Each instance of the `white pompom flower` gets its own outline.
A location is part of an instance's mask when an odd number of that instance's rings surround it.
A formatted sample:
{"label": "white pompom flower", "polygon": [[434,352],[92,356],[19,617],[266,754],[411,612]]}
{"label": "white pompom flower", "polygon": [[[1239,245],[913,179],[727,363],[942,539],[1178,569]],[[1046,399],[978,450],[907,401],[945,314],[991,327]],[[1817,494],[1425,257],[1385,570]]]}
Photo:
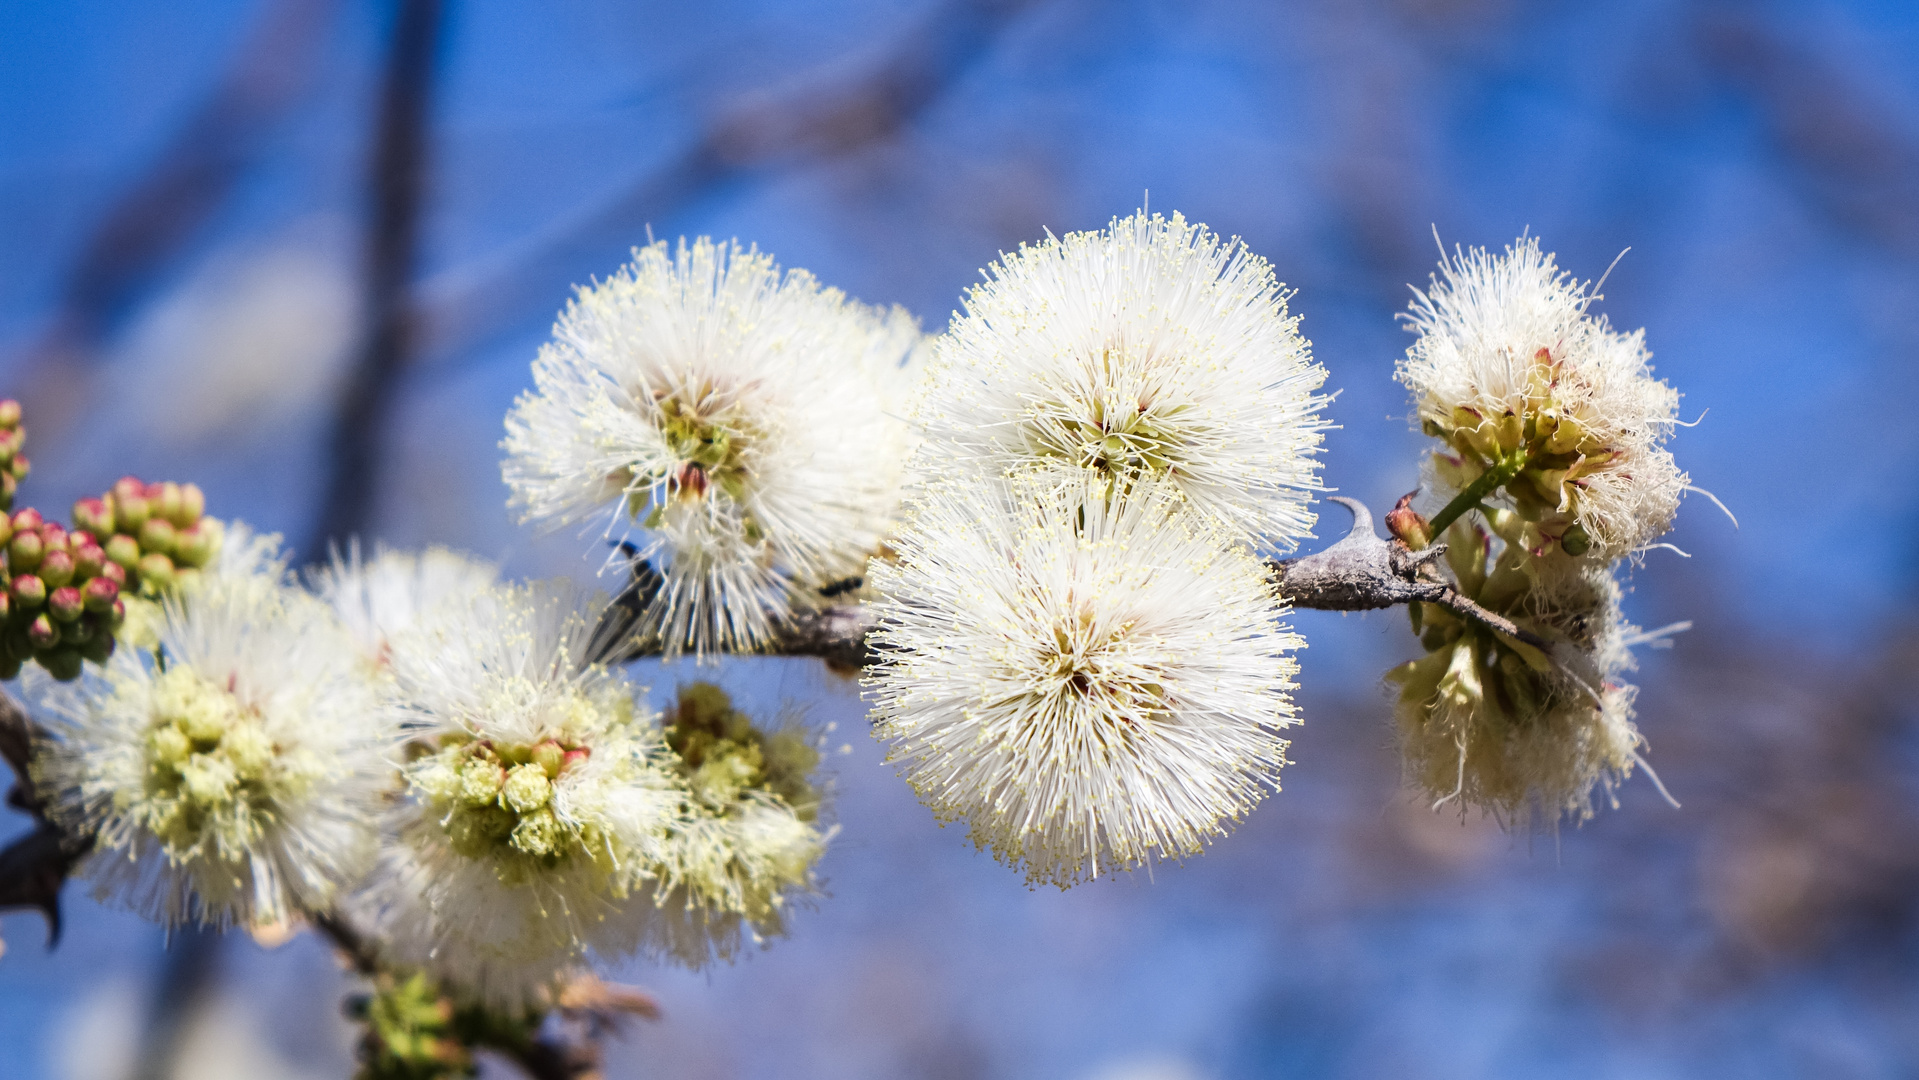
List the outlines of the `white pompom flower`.
{"label": "white pompom flower", "polygon": [[1032,481],[980,481],[934,489],[919,503],[898,541],[899,563],[878,570],[877,663],[866,676],[880,736],[921,799],[942,821],[965,820],[973,840],[1009,864],[1023,864],[1030,881],[1067,885],[1102,873],[1197,853],[1276,786],[1286,744],[1279,734],[1297,715],[1289,697],[1302,640],[1282,625],[1283,609],[1260,562],[1181,509],[1178,492],[1164,485],[1136,487],[1126,499],[1111,498],[1097,480],[1075,488]]}
{"label": "white pompom flower", "polygon": [[363,559],[356,543],[343,555],[336,552],[330,564],[313,575],[314,591],[330,605],[360,646],[364,656],[382,666],[386,663],[390,639],[417,624],[444,603],[469,601],[499,580],[497,564],[448,549],[434,546],[417,553],[380,548],[371,559]]}
{"label": "white pompom flower", "polygon": [[1535,237],[1522,237],[1499,256],[1474,248],[1444,262],[1426,292],[1417,292],[1406,321],[1419,337],[1399,366],[1397,376],[1415,395],[1417,420],[1425,431],[1448,444],[1429,461],[1429,493],[1439,506],[1478,481],[1489,500],[1497,491],[1531,526],[1523,545],[1540,557],[1561,553],[1599,565],[1640,550],[1668,530],[1688,481],[1663,445],[1674,425],[1679,394],[1652,375],[1642,330],[1623,335],[1588,310],[1598,294],[1560,269]]}
{"label": "white pompom flower", "polygon": [[399,719],[366,673],[351,639],[325,604],[286,583],[283,560],[271,551],[272,541],[238,531],[228,544],[234,560],[187,594],[159,603],[151,647],[120,647],[102,671],[74,684],[45,687],[40,694],[56,738],[47,742],[33,765],[37,783],[65,828],[96,837],[84,869],[102,893],[170,926],[192,920],[219,926],[281,924],[304,912],[324,910],[367,870],[375,853],[381,793],[394,773],[391,757],[399,739]]}
{"label": "white pompom flower", "polygon": [[532,367],[537,389],[522,395],[508,417],[503,474],[526,517],[561,524],[605,517],[612,533],[643,527],[642,556],[662,562],[666,581],[639,622],[640,633],[659,635],[667,652],[757,648],[768,642],[781,619],[820,587],[857,576],[893,524],[909,437],[901,411],[903,362],[920,339],[915,321],[901,309],[886,311],[853,302],[800,269],[783,272],[769,255],[703,238],[672,250],[663,242],[641,249],[621,272],[578,293]]}
{"label": "white pompom flower", "polygon": [[1123,487],[1157,477],[1173,483],[1190,504],[1240,542],[1289,551],[1311,529],[1310,494],[1319,488],[1314,457],[1327,424],[1319,415],[1326,371],[1313,361],[1270,265],[1236,240],[1223,241],[1200,225],[1140,212],[1100,231],[1067,234],[1004,256],[966,297],[965,310],[936,344],[919,417],[925,427],[922,470],[934,476],[959,467],[987,477],[1036,468],[1073,485],[1084,471]]}
{"label": "white pompom flower", "polygon": [[392,961],[424,968],[462,996],[509,1008],[538,1004],[565,970],[590,955],[619,956],[638,946],[628,905],[646,903],[648,868],[662,858],[667,827],[682,813],[684,796],[667,771],[660,732],[627,680],[589,659],[595,619],[606,603],[565,582],[499,586],[440,607],[388,642],[395,692],[414,724],[416,756],[404,771],[405,796],[389,825],[398,838],[384,855],[379,877],[354,906],[375,925]]}

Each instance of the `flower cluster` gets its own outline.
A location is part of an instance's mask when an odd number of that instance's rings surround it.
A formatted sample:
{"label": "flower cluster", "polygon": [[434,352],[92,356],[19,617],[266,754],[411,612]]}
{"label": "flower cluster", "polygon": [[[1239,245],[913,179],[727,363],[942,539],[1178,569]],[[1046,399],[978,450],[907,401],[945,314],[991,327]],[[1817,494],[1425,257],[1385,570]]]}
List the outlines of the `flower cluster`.
{"label": "flower cluster", "polygon": [[662,242],[637,251],[629,267],[577,295],[533,366],[537,390],[521,396],[507,419],[505,479],[526,516],[558,524],[605,517],[614,533],[636,526],[645,534],[640,556],[662,563],[666,580],[642,614],[637,632],[659,638],[668,653],[762,648],[788,614],[828,584],[859,576],[893,524],[909,437],[901,415],[905,394],[904,363],[919,342],[918,326],[900,309],[885,311],[852,302],[802,270],[785,271],[760,251],[703,239],[672,249]]}
{"label": "flower cluster", "polygon": [[1399,379],[1413,391],[1420,428],[1443,443],[1428,462],[1430,522],[1403,501],[1388,522],[1402,541],[1417,549],[1443,537],[1454,582],[1462,594],[1552,646],[1550,652],[1429,604],[1413,606],[1413,620],[1427,654],[1390,674],[1401,689],[1397,711],[1409,777],[1438,800],[1482,806],[1511,821],[1531,815],[1591,817],[1593,788],[1611,788],[1631,773],[1642,741],[1632,723],[1634,689],[1619,679],[1630,663],[1613,564],[1646,548],[1669,528],[1686,480],[1663,445],[1673,427],[1678,393],[1651,375],[1642,334],[1619,334],[1590,312],[1593,290],[1562,272],[1532,237],[1523,237],[1499,257],[1474,249],[1447,261],[1405,318],[1419,337],[1399,367]]}
{"label": "flower cluster", "polygon": [[1276,785],[1285,745],[1277,730],[1293,722],[1291,651],[1304,643],[1282,625],[1283,609],[1252,549],[1290,549],[1309,527],[1324,370],[1312,362],[1269,265],[1243,248],[1184,221],[1139,213],[1097,233],[1075,233],[1004,257],[936,345],[921,406],[923,471],[947,477],[922,489],[895,546],[898,564],[879,568],[879,661],[869,677],[878,725],[907,778],[941,820],[966,820],[975,841],[1038,880],[1059,885],[1198,851]]}

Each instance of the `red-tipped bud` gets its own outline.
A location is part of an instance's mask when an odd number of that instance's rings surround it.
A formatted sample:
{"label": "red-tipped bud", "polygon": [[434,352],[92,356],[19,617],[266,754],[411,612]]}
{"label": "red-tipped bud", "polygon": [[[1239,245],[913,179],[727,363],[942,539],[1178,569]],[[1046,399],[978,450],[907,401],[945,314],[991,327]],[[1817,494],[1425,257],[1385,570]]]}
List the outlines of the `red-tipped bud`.
{"label": "red-tipped bud", "polygon": [[75,502],[72,511],[73,522],[77,528],[86,530],[97,537],[111,535],[114,531],[113,512],[107,500],[100,498],[83,498]]}
{"label": "red-tipped bud", "polygon": [[111,495],[118,499],[122,499],[132,496],[145,497],[146,483],[131,475],[126,475],[115,482],[110,491]]}
{"label": "red-tipped bud", "polygon": [[21,611],[36,610],[46,602],[47,590],[44,582],[34,574],[21,574],[13,578],[10,589],[14,607]]}
{"label": "red-tipped bud", "polygon": [[12,514],[11,523],[14,532],[38,531],[45,523],[43,517],[36,509],[29,507]]}
{"label": "red-tipped bud", "polygon": [[183,526],[189,526],[198,521],[204,513],[205,505],[205,494],[196,484],[188,483],[181,486],[183,505],[183,519],[175,522]]}
{"label": "red-tipped bud", "polygon": [[141,556],[139,542],[130,536],[123,533],[110,537],[104,549],[109,562],[130,571],[136,567]]}
{"label": "red-tipped bud", "polygon": [[38,532],[26,531],[17,531],[8,546],[8,568],[15,573],[31,572],[38,567],[45,553],[45,546]]}
{"label": "red-tipped bud", "polygon": [[16,430],[0,430],[0,459],[9,459],[21,449],[24,440],[23,433]]}
{"label": "red-tipped bud", "polygon": [[1416,551],[1429,546],[1432,540],[1432,532],[1426,519],[1411,508],[1411,503],[1415,493],[1408,493],[1399,499],[1394,509],[1384,516],[1389,531],[1409,548]]}
{"label": "red-tipped bud", "polygon": [[50,589],[58,589],[69,584],[74,578],[75,564],[72,554],[63,548],[56,548],[45,552],[38,569],[37,574]]}
{"label": "red-tipped bud", "polygon": [[175,558],[182,565],[197,567],[205,566],[217,554],[222,533],[218,520],[203,518],[190,527],[179,532],[175,544]]}
{"label": "red-tipped bud", "polygon": [[21,422],[22,414],[21,406],[17,400],[8,398],[9,399],[0,399],[0,428],[11,429],[17,428]]}
{"label": "red-tipped bud", "polygon": [[140,529],[139,538],[142,551],[163,553],[170,556],[174,552],[178,532],[171,522],[162,517],[154,516],[145,522]]}
{"label": "red-tipped bud", "polygon": [[577,764],[586,760],[590,755],[590,748],[582,747],[566,751],[564,755],[560,771],[563,773],[569,770]]}
{"label": "red-tipped bud", "polygon": [[9,544],[14,533],[10,518],[0,513],[0,547]]}
{"label": "red-tipped bud", "polygon": [[0,590],[0,623],[4,623],[10,615],[12,610],[12,600],[10,591]]}
{"label": "red-tipped bud", "polygon": [[105,615],[105,625],[110,631],[117,632],[124,622],[125,616],[124,601],[116,599],[111,608]]}
{"label": "red-tipped bud", "polygon": [[49,649],[59,643],[59,633],[48,614],[43,612],[32,620],[27,627],[27,637],[30,644],[37,650]]}
{"label": "red-tipped bud", "polygon": [[141,557],[138,567],[143,585],[148,586],[154,591],[169,589],[175,584],[175,568],[171,559],[163,553],[154,552]]}
{"label": "red-tipped bud", "polygon": [[120,495],[116,493],[116,526],[122,533],[135,534],[151,517],[151,504],[142,494]]}
{"label": "red-tipped bud", "polygon": [[87,611],[98,613],[110,611],[118,600],[120,589],[119,584],[104,576],[90,579],[81,590],[83,605]]}
{"label": "red-tipped bud", "polygon": [[100,569],[98,573],[99,578],[112,581],[117,588],[125,588],[127,579],[127,571],[123,567],[109,559]]}
{"label": "red-tipped bud", "polygon": [[75,579],[83,581],[99,575],[107,562],[104,549],[95,543],[89,542],[71,549],[75,570]]}
{"label": "red-tipped bud", "polygon": [[46,550],[64,549],[68,546],[68,534],[64,526],[56,522],[46,522],[40,527],[39,532]]}
{"label": "red-tipped bud", "polygon": [[48,599],[48,612],[56,621],[69,622],[78,619],[85,610],[82,591],[74,586],[68,585],[53,590]]}
{"label": "red-tipped bud", "polygon": [[17,491],[18,483],[9,471],[0,470],[0,511],[10,510],[15,495]]}
{"label": "red-tipped bud", "polygon": [[31,464],[27,456],[23,454],[16,453],[6,467],[8,473],[17,480],[23,480],[28,476],[31,470]]}

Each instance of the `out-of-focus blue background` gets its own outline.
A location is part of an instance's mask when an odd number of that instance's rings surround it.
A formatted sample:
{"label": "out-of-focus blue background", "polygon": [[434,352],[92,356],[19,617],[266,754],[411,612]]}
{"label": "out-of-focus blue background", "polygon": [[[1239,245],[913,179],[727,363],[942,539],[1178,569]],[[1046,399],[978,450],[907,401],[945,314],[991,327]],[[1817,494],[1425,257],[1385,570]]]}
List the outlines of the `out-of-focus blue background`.
{"label": "out-of-focus blue background", "polygon": [[[1919,662],[1913,537],[1919,526],[1919,6],[1908,1],[1133,0],[451,3],[431,69],[413,359],[400,381],[371,534],[396,544],[449,543],[502,559],[515,574],[590,574],[597,562],[571,534],[540,538],[512,523],[497,472],[499,422],[569,285],[609,271],[647,234],[740,236],[868,301],[903,303],[936,330],[996,252],[1152,204],[1240,236],[1277,266],[1336,389],[1326,481],[1381,508],[1412,485],[1419,444],[1390,369],[1408,340],[1393,320],[1445,244],[1502,245],[1529,228],[1580,277],[1597,277],[1628,245],[1599,306],[1618,326],[1645,327],[1659,373],[1685,392],[1678,460],[1740,516],[1738,531],[1704,499],[1688,500],[1673,542],[1630,576],[1629,614],[1647,626],[1690,617],[1698,628],[1642,660],[1641,724],[1678,812],[1637,779],[1589,825],[1527,836],[1425,810],[1399,789],[1380,671],[1410,654],[1401,616],[1304,613],[1303,715],[1284,789],[1201,859],[1067,892],[1032,891],[918,806],[864,733],[856,687],[803,662],[741,661],[721,677],[764,710],[800,703],[851,749],[835,760],[843,832],[823,864],[830,894],[764,954],[703,976],[633,963],[615,974],[657,993],[665,1020],[632,1027],[612,1052],[611,1076],[1201,1080],[1253,1077],[1911,1077],[1919,1074]],[[124,473],[199,481],[212,510],[303,541],[315,529],[335,400],[362,341],[369,160],[395,5],[357,0],[79,4],[18,0],[0,10],[0,391],[25,402],[35,469],[20,500],[58,511]],[[163,959],[161,931],[73,891],[65,943],[47,955],[37,915],[0,919],[0,1077],[131,1077]],[[180,1077],[340,1077],[351,1068],[341,977],[325,950],[306,937],[273,951],[232,939],[184,1032]],[[696,673],[685,666],[646,674],[660,692]]]}

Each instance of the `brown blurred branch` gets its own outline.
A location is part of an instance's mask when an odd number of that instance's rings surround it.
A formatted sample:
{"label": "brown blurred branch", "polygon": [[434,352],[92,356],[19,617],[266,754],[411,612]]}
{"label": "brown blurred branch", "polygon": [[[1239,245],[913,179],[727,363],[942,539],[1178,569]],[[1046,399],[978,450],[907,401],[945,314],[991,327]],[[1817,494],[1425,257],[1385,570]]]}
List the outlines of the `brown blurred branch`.
{"label": "brown blurred branch", "polygon": [[92,837],[71,837],[44,816],[44,804],[35,791],[28,770],[33,742],[44,735],[25,710],[11,695],[0,689],[0,752],[17,777],[6,802],[34,817],[35,828],[0,852],[0,910],[30,908],[42,912],[49,925],[48,948],[57,944],[61,931],[59,893],[70,870],[92,846]]}
{"label": "brown blurred branch", "polygon": [[568,284],[608,270],[652,223],[659,223],[699,197],[770,170],[843,157],[892,138],[917,120],[988,53],[1000,34],[1037,0],[946,0],[857,79],[824,82],[810,90],[765,97],[720,115],[690,146],[622,192],[501,253],[455,269],[423,284],[417,320],[421,330],[420,355],[439,357],[468,350],[521,321],[558,308],[568,293]]}

